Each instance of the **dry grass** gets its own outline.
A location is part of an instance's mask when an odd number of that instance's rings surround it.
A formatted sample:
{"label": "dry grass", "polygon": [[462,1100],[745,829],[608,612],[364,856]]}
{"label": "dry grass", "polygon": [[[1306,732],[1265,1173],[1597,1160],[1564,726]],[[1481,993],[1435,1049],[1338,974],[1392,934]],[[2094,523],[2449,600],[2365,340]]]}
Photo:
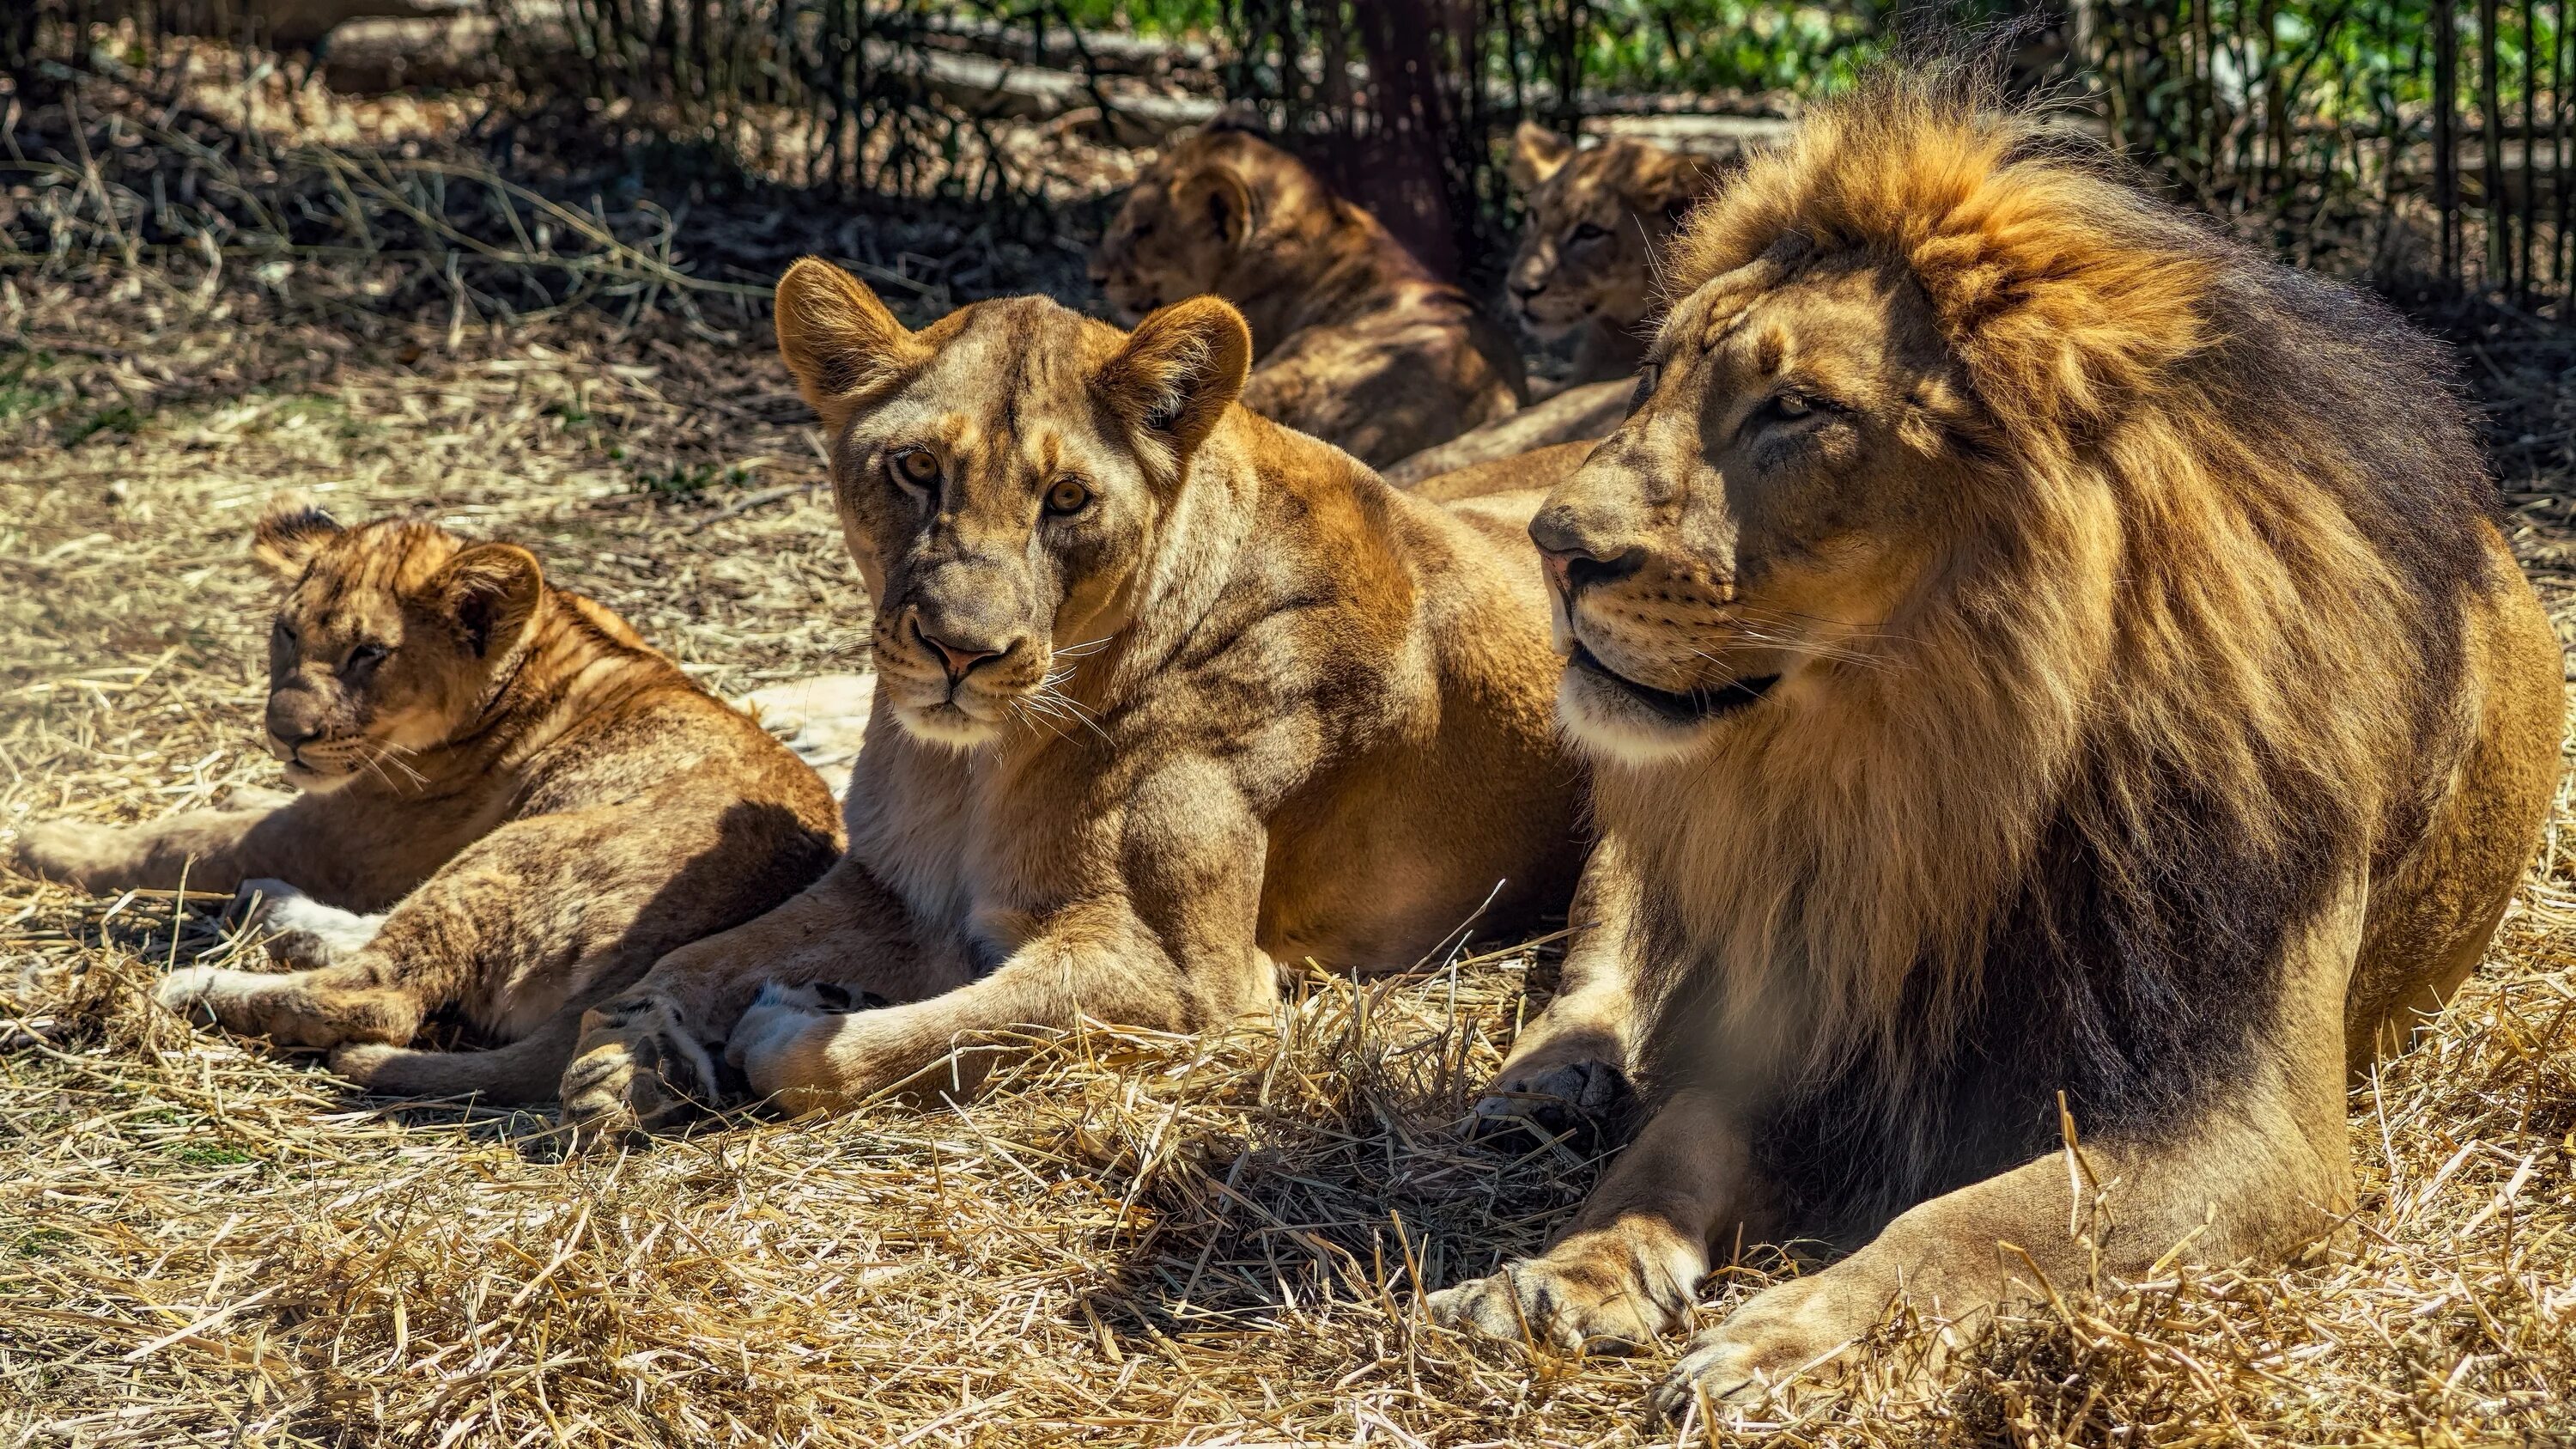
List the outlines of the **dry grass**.
{"label": "dry grass", "polygon": [[[2576,1443],[2576,817],[2566,808],[2493,958],[2425,1045],[2355,1097],[2350,1131],[2364,1191],[2353,1248],[2282,1273],[2192,1272],[2145,1285],[2079,1285],[1978,1340],[1958,1380],[1927,1396],[1905,1381],[1921,1325],[1892,1322],[1851,1395],[1768,1405],[1739,1423],[1649,1432],[1635,1408],[1677,1349],[1591,1362],[1470,1346],[1417,1320],[1417,1296],[1540,1243],[1593,1169],[1562,1146],[1518,1157],[1459,1142],[1450,1127],[1545,966],[1514,952],[1364,987],[1317,976],[1268,1032],[1205,1043],[1101,1031],[1054,1045],[971,1110],[927,1115],[880,1109],[813,1126],[742,1120],[639,1156],[554,1161],[547,1116],[354,1099],[312,1063],[186,1028],[145,998],[167,965],[235,951],[205,902],[141,895],[104,902],[0,876],[0,988],[25,1020],[0,1071],[0,1443],[829,1444],[1267,1443],[1612,1445],[1687,1442],[2121,1444]],[[243,545],[259,503],[293,487],[353,516],[413,508],[535,545],[561,579],[604,598],[719,689],[850,666],[866,608],[817,493],[814,437],[769,356],[574,312],[503,334],[424,320],[335,328],[255,292],[109,264],[0,289],[0,326],[32,350],[0,354],[0,830],[31,817],[142,818],[274,779],[254,736],[266,602]],[[2571,607],[2564,500],[2531,477],[2518,525],[2556,613]],[[1717,1280],[1702,1317],[1713,1322],[1781,1265],[1753,1263]]]}

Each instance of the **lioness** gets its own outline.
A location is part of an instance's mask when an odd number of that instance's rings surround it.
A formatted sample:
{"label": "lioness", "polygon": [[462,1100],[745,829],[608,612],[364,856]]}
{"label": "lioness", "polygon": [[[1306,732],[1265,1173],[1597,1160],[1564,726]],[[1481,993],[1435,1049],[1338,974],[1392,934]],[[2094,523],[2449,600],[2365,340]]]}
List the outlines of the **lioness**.
{"label": "lioness", "polygon": [[1542,341],[1576,340],[1574,368],[1555,388],[1533,382],[1533,401],[1514,414],[1425,449],[1384,469],[1400,486],[1551,445],[1606,437],[1624,416],[1634,384],[1632,376],[1660,297],[1654,272],[1657,257],[1691,207],[1713,194],[1732,168],[1731,159],[1671,151],[1643,141],[1620,137],[1586,150],[1534,123],[1524,122],[1515,135],[1506,170],[1527,208],[1520,239],[1506,277],[1516,321]]}
{"label": "lioness", "polygon": [[[549,586],[534,555],[510,543],[470,543],[425,522],[385,520],[345,529],[318,509],[275,508],[257,526],[254,557],[288,586],[270,632],[266,743],[302,794],[275,808],[185,813],[133,828],[38,824],[14,843],[16,865],[95,890],[179,885],[229,891],[249,881],[286,904],[281,917],[311,968],[282,974],[189,966],[166,975],[156,993],[165,1006],[291,1045],[334,1048],[334,1071],[376,1091],[412,1094],[484,1093],[497,1100],[543,1100],[557,1084],[585,1007],[635,981],[665,950],[755,917],[815,879],[838,852],[833,802],[819,777],[749,719],[703,692],[601,604]],[[459,1054],[406,1050],[427,1015],[451,1004],[505,1047]]]}
{"label": "lioness", "polygon": [[[1344,453],[1235,405],[1252,349],[1245,323],[1226,302],[1203,296],[1154,311],[1129,335],[1038,297],[976,303],[913,334],[845,272],[808,258],[780,281],[775,320],[782,354],[825,425],[842,530],[875,605],[872,645],[881,682],[846,806],[850,853],[817,884],[766,917],[668,955],[637,988],[591,1012],[564,1090],[568,1113],[600,1132],[669,1123],[709,1092],[700,1046],[722,1043],[758,1092],[796,1111],[841,1107],[893,1087],[967,1091],[985,1067],[977,1042],[1010,1027],[1070,1027],[1084,1019],[1189,1031],[1272,1010],[1280,959],[1366,970],[1410,967],[1464,927],[1501,928],[1563,902],[1577,864],[1577,771],[1558,750],[1549,706],[1557,666],[1525,523],[1538,497],[1482,501],[1471,518],[1402,496]],[[893,1004],[848,1015],[815,1010],[818,982]]]}
{"label": "lioness", "polygon": [[2261,259],[1939,75],[1892,78],[1825,110],[1695,217],[1670,258],[1682,299],[1645,357],[1639,406],[1533,520],[1558,599],[1563,718],[1594,763],[1599,844],[1579,894],[1571,978],[1625,982],[1638,1007],[1634,1063],[1656,1110],[1551,1251],[1432,1297],[1436,1315],[1500,1337],[1639,1342],[1685,1318],[1714,1243],[1820,1238],[1858,1251],[1759,1295],[1699,1339],[1658,1396],[1666,1409],[1747,1392],[1837,1353],[1905,1293],[1951,1318],[2091,1271],[2086,1232],[2112,1272],[2138,1273],[2167,1253],[2280,1261],[2351,1207],[2346,1078],[2407,1036],[2477,964],[2532,852],[2557,777],[2563,690],[2558,644],[2489,514],[2495,497],[2435,346],[2358,293]]}
{"label": "lioness", "polygon": [[1255,363],[1239,399],[1247,408],[1338,445],[1377,467],[1516,410],[1525,384],[1518,352],[1504,331],[1475,308],[1462,290],[1438,280],[1367,212],[1336,195],[1297,159],[1251,134],[1218,126],[1177,143],[1138,179],[1101,241],[1092,262],[1092,280],[1128,321],[1192,295],[1216,294],[1237,306],[1253,330]]}

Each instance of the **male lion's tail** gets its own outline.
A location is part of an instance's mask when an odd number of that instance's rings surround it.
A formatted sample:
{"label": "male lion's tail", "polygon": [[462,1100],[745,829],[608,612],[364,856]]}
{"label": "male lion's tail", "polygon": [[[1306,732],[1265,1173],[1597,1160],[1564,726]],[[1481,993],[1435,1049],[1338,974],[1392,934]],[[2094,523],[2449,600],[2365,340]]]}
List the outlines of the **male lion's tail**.
{"label": "male lion's tail", "polygon": [[578,1038],[583,1009],[577,1004],[561,1010],[527,1037],[492,1049],[444,1052],[419,1050],[373,1043],[344,1046],[332,1055],[332,1071],[356,1085],[377,1095],[432,1098],[473,1096],[488,1105],[519,1105],[553,1100]]}

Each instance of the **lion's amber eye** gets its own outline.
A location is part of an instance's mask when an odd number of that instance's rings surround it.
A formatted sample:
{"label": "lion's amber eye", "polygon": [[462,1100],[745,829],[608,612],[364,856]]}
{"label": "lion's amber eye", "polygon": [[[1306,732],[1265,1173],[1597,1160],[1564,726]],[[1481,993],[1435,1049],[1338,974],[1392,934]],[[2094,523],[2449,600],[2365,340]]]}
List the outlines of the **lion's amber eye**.
{"label": "lion's amber eye", "polygon": [[936,484],[941,474],[938,460],[926,450],[910,449],[896,455],[892,461],[897,477],[902,481],[916,487],[928,488]]}
{"label": "lion's amber eye", "polygon": [[1046,497],[1046,507],[1050,513],[1061,516],[1074,514],[1087,505],[1092,496],[1090,490],[1077,480],[1063,479],[1053,484]]}

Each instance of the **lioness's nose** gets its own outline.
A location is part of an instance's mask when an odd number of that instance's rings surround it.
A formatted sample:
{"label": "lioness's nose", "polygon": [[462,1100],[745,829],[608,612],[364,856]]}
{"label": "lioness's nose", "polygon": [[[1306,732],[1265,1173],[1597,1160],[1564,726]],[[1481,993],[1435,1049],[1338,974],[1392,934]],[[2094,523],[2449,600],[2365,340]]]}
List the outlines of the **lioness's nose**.
{"label": "lioness's nose", "polygon": [[917,638],[942,659],[945,670],[952,680],[962,679],[978,665],[1000,657],[1008,651],[1008,646],[988,647],[981,644],[952,642],[933,635],[916,622],[913,627]]}
{"label": "lioness's nose", "polygon": [[1543,280],[1535,282],[1513,282],[1510,287],[1514,294],[1524,301],[1534,298],[1545,291],[1547,284]]}
{"label": "lioness's nose", "polygon": [[1567,598],[1580,589],[1626,577],[1644,566],[1645,549],[1600,536],[1586,529],[1577,510],[1564,504],[1551,504],[1537,512],[1528,529],[1538,547],[1551,585]]}

